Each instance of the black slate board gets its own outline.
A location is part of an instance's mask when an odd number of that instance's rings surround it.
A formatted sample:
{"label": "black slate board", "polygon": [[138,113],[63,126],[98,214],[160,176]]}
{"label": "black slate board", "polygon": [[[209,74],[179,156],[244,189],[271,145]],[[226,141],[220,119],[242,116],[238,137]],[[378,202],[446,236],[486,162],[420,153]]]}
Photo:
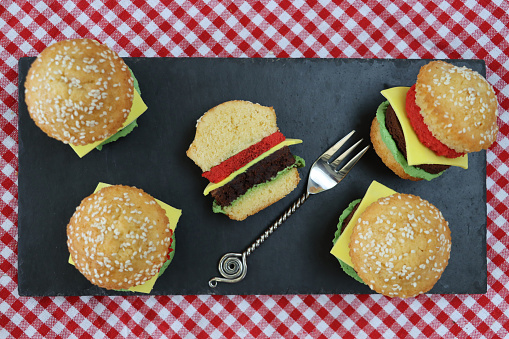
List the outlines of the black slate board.
{"label": "black slate board", "polygon": [[[92,192],[98,182],[133,185],[183,211],[176,233],[177,245],[175,258],[167,271],[157,282],[152,293],[157,295],[220,294],[313,294],[372,293],[369,288],[356,282],[343,273],[336,259],[329,253],[339,215],[351,200],[361,197],[373,179],[401,192],[419,195],[436,205],[450,223],[453,244],[449,265],[431,293],[485,293],[487,288],[485,151],[469,155],[469,169],[451,168],[444,175],[430,182],[410,182],[398,178],[384,166],[373,150],[369,151],[342,183],[332,190],[314,196],[248,259],[248,275],[242,282],[235,284],[220,284],[215,290],[208,287],[209,278],[218,275],[217,266],[220,257],[227,252],[241,252],[304,192],[310,166],[318,155],[351,130],[357,129],[357,135],[369,140],[369,127],[378,105],[384,100],[379,91],[387,87],[412,85],[420,68],[428,60],[295,59],[126,58],[126,62],[137,76],[148,111],[138,120],[139,126],[128,136],[80,159],[68,146],[48,137],[30,120],[24,100],[23,83],[33,58],[21,58],[19,62],[19,275],[19,294],[25,296],[84,295],[125,295],[130,293],[107,291],[91,285],[75,268],[67,263],[66,225],[79,202]],[[309,163],[301,172],[302,182],[290,196],[242,222],[236,222],[211,211],[212,198],[201,194],[208,181],[202,178],[200,169],[184,154],[194,137],[196,120],[211,107],[231,99],[247,100],[276,108],[279,129],[289,138],[301,138],[304,142],[291,148],[293,153],[301,156]],[[453,64],[467,66],[485,75],[485,63],[478,60],[455,60]]]}

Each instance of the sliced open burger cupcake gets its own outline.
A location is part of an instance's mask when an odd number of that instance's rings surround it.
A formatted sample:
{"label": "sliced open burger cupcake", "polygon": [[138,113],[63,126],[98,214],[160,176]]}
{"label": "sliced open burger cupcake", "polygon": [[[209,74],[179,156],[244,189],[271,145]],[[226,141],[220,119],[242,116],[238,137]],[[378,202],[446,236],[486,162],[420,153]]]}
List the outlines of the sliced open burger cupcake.
{"label": "sliced open burger cupcake", "polygon": [[233,220],[243,220],[283,198],[296,187],[300,179],[297,168],[304,166],[304,159],[292,155],[288,146],[303,142],[297,139],[286,139],[277,126],[274,108],[245,101],[236,100],[223,103],[209,110],[198,120],[195,137],[187,152],[187,156],[195,162],[203,171],[202,176],[211,181],[204,191],[205,196],[210,193],[214,199],[213,206],[214,212],[223,213]]}

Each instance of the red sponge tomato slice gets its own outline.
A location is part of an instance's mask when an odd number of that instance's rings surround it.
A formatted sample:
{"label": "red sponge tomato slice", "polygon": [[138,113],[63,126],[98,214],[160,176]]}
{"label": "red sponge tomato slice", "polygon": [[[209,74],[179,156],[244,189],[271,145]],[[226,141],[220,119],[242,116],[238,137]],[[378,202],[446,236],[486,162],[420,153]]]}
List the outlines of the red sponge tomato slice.
{"label": "red sponge tomato slice", "polygon": [[273,147],[285,140],[284,135],[278,131],[264,138],[260,141],[210,169],[209,171],[202,173],[202,176],[206,178],[213,183],[218,183],[235,171],[241,168],[245,165]]}
{"label": "red sponge tomato slice", "polygon": [[411,125],[422,144],[423,144],[439,156],[444,156],[450,158],[456,158],[465,154],[463,153],[459,153],[452,149],[451,149],[434,137],[425,123],[419,108],[415,101],[416,92],[414,84],[407,93],[406,100],[406,113]]}

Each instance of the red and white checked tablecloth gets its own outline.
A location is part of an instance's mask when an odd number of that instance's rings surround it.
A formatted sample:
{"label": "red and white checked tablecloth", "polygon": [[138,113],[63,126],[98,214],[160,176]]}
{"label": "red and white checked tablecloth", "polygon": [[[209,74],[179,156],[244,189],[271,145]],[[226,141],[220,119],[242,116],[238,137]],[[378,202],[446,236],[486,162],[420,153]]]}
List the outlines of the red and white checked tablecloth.
{"label": "red and white checked tablecloth", "polygon": [[[95,1],[90,4],[82,0],[45,4],[41,2],[12,1],[0,1],[0,225],[0,337],[159,337],[163,336],[200,337],[360,337],[509,337],[509,331],[509,220],[509,112],[509,4],[508,0],[488,1],[421,1],[398,1],[352,0],[336,3],[324,1],[249,1],[175,1],[167,5],[154,1]],[[59,40],[77,37],[95,38],[108,45],[122,56],[145,57],[205,57],[445,58],[485,59],[487,68],[487,79],[494,87],[498,98],[500,132],[496,142],[487,153],[487,250],[488,288],[486,295],[423,295],[409,300],[391,299],[376,295],[205,296],[68,297],[20,298],[17,291],[17,197],[18,193],[17,62],[20,57],[37,55],[48,45]]]}

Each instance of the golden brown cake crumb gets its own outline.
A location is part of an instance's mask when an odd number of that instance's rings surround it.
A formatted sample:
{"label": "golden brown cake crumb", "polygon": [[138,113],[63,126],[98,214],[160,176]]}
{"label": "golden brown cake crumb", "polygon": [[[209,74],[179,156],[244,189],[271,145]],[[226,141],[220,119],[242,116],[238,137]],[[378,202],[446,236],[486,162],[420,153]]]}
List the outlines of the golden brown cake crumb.
{"label": "golden brown cake crumb", "polygon": [[197,124],[195,137],[187,152],[188,157],[192,159],[204,172],[232,156],[254,144],[273,133],[278,131],[275,112],[273,108],[264,106],[246,101],[238,100],[234,100],[223,103],[212,108],[205,113],[199,120]]}
{"label": "golden brown cake crumb", "polygon": [[249,191],[237,199],[234,204],[224,208],[224,211],[230,219],[241,221],[280,200],[293,191],[298,184],[300,180],[299,174],[296,168],[293,168],[286,173],[280,176],[277,180],[273,180],[263,184]]}

